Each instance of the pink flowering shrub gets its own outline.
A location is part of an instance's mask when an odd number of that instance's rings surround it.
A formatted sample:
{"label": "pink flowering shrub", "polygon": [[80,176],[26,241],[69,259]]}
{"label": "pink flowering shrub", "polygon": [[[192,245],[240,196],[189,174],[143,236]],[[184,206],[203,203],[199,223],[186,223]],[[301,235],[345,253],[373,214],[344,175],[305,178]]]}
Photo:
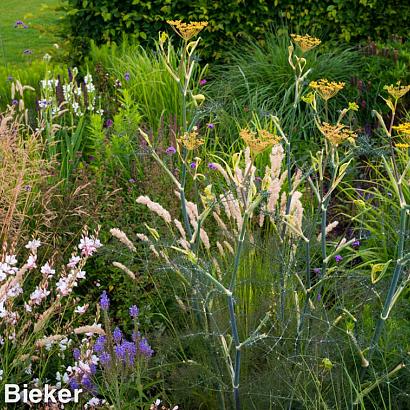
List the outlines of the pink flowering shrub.
{"label": "pink flowering shrub", "polygon": [[37,238],[30,241],[25,246],[28,253],[22,261],[19,256],[4,251],[0,258],[0,371],[2,376],[0,380],[0,390],[4,390],[4,383],[26,384],[41,388],[44,383],[60,388],[70,382],[65,364],[67,351],[76,341],[79,334],[92,334],[93,326],[80,326],[85,320],[83,316],[89,307],[74,295],[74,291],[81,281],[86,281],[85,263],[102,245],[97,237],[98,231],[93,235],[84,232],[80,242],[67,264],[58,269],[49,261],[40,266],[38,260],[38,251],[42,244]]}

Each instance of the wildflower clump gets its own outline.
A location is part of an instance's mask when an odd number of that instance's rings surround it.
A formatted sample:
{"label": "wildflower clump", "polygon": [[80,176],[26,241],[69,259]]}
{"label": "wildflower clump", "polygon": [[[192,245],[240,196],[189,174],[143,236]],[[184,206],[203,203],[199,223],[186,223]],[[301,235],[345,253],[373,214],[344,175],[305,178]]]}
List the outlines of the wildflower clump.
{"label": "wildflower clump", "polygon": [[273,146],[279,143],[280,137],[266,130],[262,129],[256,132],[245,128],[240,131],[240,136],[251,150],[254,154],[258,154],[264,151],[268,148]]}
{"label": "wildflower clump", "polygon": [[346,126],[342,124],[332,125],[328,123],[323,122],[319,129],[325,137],[332,145],[337,146],[341,144],[347,140],[352,143],[357,136],[354,132],[346,128]]}
{"label": "wildflower clump", "polygon": [[343,82],[331,82],[326,79],[321,79],[318,81],[311,81],[309,85],[309,87],[315,90],[323,100],[327,101],[331,98],[335,96],[338,92],[344,88],[345,83]]}
{"label": "wildflower clump", "polygon": [[167,22],[180,37],[187,41],[194,37],[205,28],[209,23],[204,21],[185,23],[180,20],[167,20]]}
{"label": "wildflower clump", "polygon": [[303,53],[308,51],[314,48],[320,44],[321,40],[315,37],[308,35],[303,35],[291,34],[291,37],[294,43],[301,49]]}

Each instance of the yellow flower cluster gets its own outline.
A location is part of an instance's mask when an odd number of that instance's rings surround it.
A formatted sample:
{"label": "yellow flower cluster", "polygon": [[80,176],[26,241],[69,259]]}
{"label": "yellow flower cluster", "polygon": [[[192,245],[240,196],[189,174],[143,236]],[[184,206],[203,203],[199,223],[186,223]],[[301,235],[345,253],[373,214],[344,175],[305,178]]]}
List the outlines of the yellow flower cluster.
{"label": "yellow flower cluster", "polygon": [[399,81],[396,85],[396,86],[391,85],[389,86],[384,86],[384,88],[393,98],[397,100],[404,96],[410,89],[410,85],[404,86],[400,86],[400,82]]}
{"label": "yellow flower cluster", "polygon": [[395,129],[397,133],[397,134],[407,136],[405,137],[410,137],[410,122],[406,122],[397,126],[393,126],[393,129]]}
{"label": "yellow flower cluster", "polygon": [[321,127],[319,127],[322,134],[329,140],[332,145],[337,146],[347,140],[350,142],[354,142],[354,138],[358,137],[354,132],[346,128],[346,126],[342,124],[334,125],[329,124],[325,122],[323,122]]}
{"label": "yellow flower cluster", "polygon": [[406,143],[397,143],[396,142],[395,147],[402,149],[405,149],[410,147],[410,144]]}
{"label": "yellow flower cluster", "polygon": [[317,46],[321,43],[321,40],[315,37],[310,36],[306,34],[307,35],[303,35],[291,34],[291,37],[294,43],[298,45],[302,51],[302,52],[306,52],[312,49]]}
{"label": "yellow flower cluster", "polygon": [[326,101],[333,97],[344,87],[345,83],[343,82],[331,82],[326,79],[321,79],[317,82],[318,81],[311,81],[309,85],[309,87],[310,87],[315,90],[319,94],[322,99]]}
{"label": "yellow flower cluster", "polygon": [[185,23],[180,20],[168,20],[167,22],[174,30],[180,37],[187,41],[194,37],[206,27],[209,23],[204,21],[196,22]]}
{"label": "yellow flower cluster", "polygon": [[259,154],[269,147],[270,147],[279,143],[280,139],[278,135],[273,134],[266,130],[262,129],[257,132],[251,131],[248,129],[242,129],[240,132],[240,136],[249,147],[254,154]]}
{"label": "yellow flower cluster", "polygon": [[204,139],[198,138],[198,131],[194,130],[190,132],[185,132],[184,135],[177,139],[177,141],[187,149],[191,151],[197,148],[204,143]]}

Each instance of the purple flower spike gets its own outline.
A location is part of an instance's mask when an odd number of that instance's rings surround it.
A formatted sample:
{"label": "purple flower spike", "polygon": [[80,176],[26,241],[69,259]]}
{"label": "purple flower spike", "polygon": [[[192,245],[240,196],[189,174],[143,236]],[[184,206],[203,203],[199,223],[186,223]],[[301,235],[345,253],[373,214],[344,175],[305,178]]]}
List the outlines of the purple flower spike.
{"label": "purple flower spike", "polygon": [[146,338],[142,338],[139,343],[139,350],[142,355],[148,358],[152,356],[154,352],[149,345],[147,340]]}
{"label": "purple flower spike", "polygon": [[335,261],[338,263],[342,261],[343,259],[344,258],[340,255],[336,255],[335,257]]}
{"label": "purple flower spike", "polygon": [[76,347],[73,351],[73,356],[76,361],[78,361],[80,358],[80,350],[77,348]]}
{"label": "purple flower spike", "polygon": [[212,170],[217,170],[217,166],[216,164],[211,162],[211,163],[208,164],[208,168]]}
{"label": "purple flower spike", "polygon": [[202,87],[203,86],[206,84],[207,84],[207,80],[205,79],[201,79],[199,83]]}
{"label": "purple flower spike", "polygon": [[105,345],[106,341],[106,337],[102,335],[100,335],[97,339],[94,345],[94,352],[99,353],[103,352]]}
{"label": "purple flower spike", "polygon": [[119,344],[121,341],[122,337],[122,333],[118,326],[116,327],[113,332],[113,338],[115,343]]}
{"label": "purple flower spike", "polygon": [[208,129],[214,129],[215,128],[215,124],[211,123],[208,123],[207,126]]}
{"label": "purple flower spike", "polygon": [[107,119],[106,124],[106,128],[109,128],[113,126],[113,120],[111,119]]}
{"label": "purple flower spike", "polygon": [[128,82],[130,79],[130,73],[128,72],[127,71],[124,75],[125,80]]}
{"label": "purple flower spike", "polygon": [[196,169],[197,165],[196,162],[191,162],[190,165],[191,170],[192,169]]}
{"label": "purple flower spike", "polygon": [[129,313],[131,317],[132,318],[134,319],[138,317],[139,313],[139,308],[135,305],[134,305],[129,308]]}
{"label": "purple flower spike", "polygon": [[321,269],[319,268],[314,268],[313,271],[315,274],[320,274],[321,273]]}
{"label": "purple flower spike", "polygon": [[16,106],[16,105],[20,104],[19,103],[17,99],[13,99],[12,101],[12,105]]}
{"label": "purple flower spike", "polygon": [[111,358],[110,354],[106,352],[104,352],[99,356],[101,364],[105,366],[110,364]]}
{"label": "purple flower spike", "polygon": [[118,360],[125,361],[126,354],[126,350],[124,344],[120,344],[122,345],[116,345],[114,348],[115,354]]}
{"label": "purple flower spike", "polygon": [[100,297],[100,306],[102,310],[107,311],[109,307],[110,301],[106,292],[107,291],[103,291],[102,295]]}
{"label": "purple flower spike", "polygon": [[176,150],[174,146],[170,146],[166,149],[165,153],[166,151],[166,154],[170,155],[174,155],[176,152]]}

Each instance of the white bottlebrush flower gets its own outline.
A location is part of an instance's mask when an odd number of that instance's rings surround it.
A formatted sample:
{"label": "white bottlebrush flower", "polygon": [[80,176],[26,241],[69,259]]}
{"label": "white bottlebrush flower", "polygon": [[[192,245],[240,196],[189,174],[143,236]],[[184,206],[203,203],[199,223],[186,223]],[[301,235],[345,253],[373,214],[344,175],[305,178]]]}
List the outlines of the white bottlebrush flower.
{"label": "white bottlebrush flower", "polygon": [[159,204],[155,202],[151,201],[151,199],[147,196],[139,196],[136,201],[138,203],[147,206],[151,211],[155,213],[159,216],[167,223],[171,223],[172,219],[170,213]]}
{"label": "white bottlebrush flower", "polygon": [[4,372],[1,368],[0,371],[0,381],[4,380],[3,379],[3,376]]}

